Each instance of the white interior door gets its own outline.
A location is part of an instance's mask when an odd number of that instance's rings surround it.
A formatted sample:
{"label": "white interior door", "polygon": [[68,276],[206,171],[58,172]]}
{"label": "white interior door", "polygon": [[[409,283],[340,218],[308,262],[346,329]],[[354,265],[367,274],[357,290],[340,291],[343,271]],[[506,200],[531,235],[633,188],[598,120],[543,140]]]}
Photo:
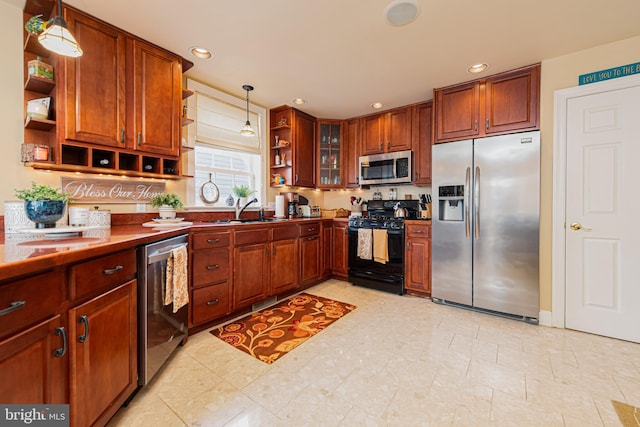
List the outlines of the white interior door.
{"label": "white interior door", "polygon": [[566,269],[565,324],[569,328],[640,343],[640,228],[637,217],[640,212],[640,109],[640,85],[628,88],[608,91],[569,99],[567,105],[566,215],[565,220]]}

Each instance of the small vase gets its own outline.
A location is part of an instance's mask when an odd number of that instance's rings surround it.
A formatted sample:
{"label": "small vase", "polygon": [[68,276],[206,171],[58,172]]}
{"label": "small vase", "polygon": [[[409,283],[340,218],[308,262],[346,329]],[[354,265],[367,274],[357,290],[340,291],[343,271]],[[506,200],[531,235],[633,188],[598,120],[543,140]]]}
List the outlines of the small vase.
{"label": "small vase", "polygon": [[36,223],[35,227],[39,229],[42,228],[53,228],[56,226],[56,222],[64,216],[66,205],[66,201],[58,201],[41,200],[37,201],[25,201],[25,211],[27,218]]}
{"label": "small vase", "polygon": [[166,205],[161,205],[158,209],[159,214],[160,218],[167,219],[171,219],[176,217],[176,209],[170,206]]}
{"label": "small vase", "polygon": [[241,208],[245,206],[248,202],[248,197],[240,197],[239,200],[239,207]]}

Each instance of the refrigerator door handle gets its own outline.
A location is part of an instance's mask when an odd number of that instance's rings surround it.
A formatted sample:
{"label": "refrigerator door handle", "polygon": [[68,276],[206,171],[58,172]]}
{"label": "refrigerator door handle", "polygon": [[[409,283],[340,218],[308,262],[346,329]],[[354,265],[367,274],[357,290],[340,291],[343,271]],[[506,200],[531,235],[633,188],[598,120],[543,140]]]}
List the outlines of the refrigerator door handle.
{"label": "refrigerator door handle", "polygon": [[474,185],[474,222],[475,238],[477,241],[480,237],[480,210],[479,206],[480,200],[480,170],[477,166],[475,170]]}
{"label": "refrigerator door handle", "polygon": [[470,195],[469,191],[470,189],[470,167],[467,167],[466,170],[465,187],[464,191],[465,197],[465,210],[464,214],[465,220],[465,237],[468,239],[470,236],[470,222],[469,218],[470,210]]}

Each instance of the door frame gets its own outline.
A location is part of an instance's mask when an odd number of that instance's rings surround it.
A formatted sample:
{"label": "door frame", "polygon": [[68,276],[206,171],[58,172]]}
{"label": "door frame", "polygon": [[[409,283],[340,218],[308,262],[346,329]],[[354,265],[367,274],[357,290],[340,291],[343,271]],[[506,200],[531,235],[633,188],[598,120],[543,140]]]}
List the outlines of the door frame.
{"label": "door frame", "polygon": [[567,107],[570,99],[616,90],[624,89],[640,85],[640,74],[554,91],[554,138],[553,161],[553,188],[552,245],[552,326],[561,328],[565,328],[566,263],[566,231],[565,227],[566,207],[565,201],[566,189],[567,140],[566,136],[567,128]]}

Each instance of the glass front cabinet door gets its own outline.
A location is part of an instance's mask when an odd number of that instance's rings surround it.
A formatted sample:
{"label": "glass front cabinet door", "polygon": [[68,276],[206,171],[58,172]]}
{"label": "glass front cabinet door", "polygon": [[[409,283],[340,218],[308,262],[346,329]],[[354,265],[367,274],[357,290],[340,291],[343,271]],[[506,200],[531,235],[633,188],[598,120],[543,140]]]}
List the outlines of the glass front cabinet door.
{"label": "glass front cabinet door", "polygon": [[342,144],[341,121],[318,121],[318,130],[317,134],[319,139],[317,144],[319,152],[317,157],[319,165],[318,169],[319,173],[317,184],[318,188],[342,188],[342,176],[341,172],[342,154]]}

